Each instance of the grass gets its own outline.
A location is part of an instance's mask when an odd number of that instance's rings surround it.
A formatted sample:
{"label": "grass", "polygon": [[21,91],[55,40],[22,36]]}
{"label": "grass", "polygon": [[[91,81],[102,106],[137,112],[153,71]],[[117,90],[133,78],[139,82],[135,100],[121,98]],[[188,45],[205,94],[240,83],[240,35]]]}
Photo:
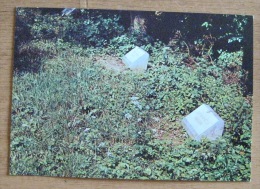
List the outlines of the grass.
{"label": "grass", "polygon": [[[233,133],[239,120],[244,127],[243,133],[247,134],[244,140],[251,140],[251,105],[242,94],[243,89],[239,83],[228,85],[224,83],[220,73],[217,77],[212,75],[209,66],[200,66],[206,64],[207,60],[197,60],[199,66],[192,68],[185,65],[181,60],[185,53],[173,54],[169,56],[168,63],[162,63],[159,46],[151,52],[150,68],[145,73],[137,73],[127,70],[122,73],[107,69],[93,59],[87,52],[97,53],[90,49],[85,49],[86,57],[83,49],[69,48],[58,49],[55,55],[44,60],[38,72],[14,72],[12,119],[10,173],[14,175],[47,175],[54,176],[77,177],[115,178],[138,179],[223,180],[247,180],[250,176],[250,168],[247,163],[250,162],[250,148],[246,149],[240,144],[230,143],[234,138]],[[215,142],[197,142],[190,140],[180,124],[181,119],[202,103],[207,103],[213,107],[226,122],[224,137]],[[245,167],[242,169],[232,170],[235,166],[230,162],[230,169],[225,168],[225,162],[230,161],[234,163],[241,158],[241,154],[231,157],[228,151],[230,147],[246,154],[239,164]],[[223,161],[216,161],[223,157]],[[209,164],[203,164],[206,160]],[[206,172],[211,169],[211,173]],[[223,174],[227,175],[224,179]]]}

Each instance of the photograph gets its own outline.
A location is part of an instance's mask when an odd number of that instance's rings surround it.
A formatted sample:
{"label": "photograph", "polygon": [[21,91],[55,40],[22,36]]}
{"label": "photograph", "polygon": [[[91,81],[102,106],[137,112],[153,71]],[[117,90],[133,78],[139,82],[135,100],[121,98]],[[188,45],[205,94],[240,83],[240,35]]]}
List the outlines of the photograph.
{"label": "photograph", "polygon": [[110,179],[190,181],[238,181],[249,182],[251,178],[251,150],[253,102],[253,15],[243,15],[169,12],[157,11],[88,9],[66,8],[31,8],[19,7],[15,9],[14,58],[13,67],[9,175],[39,176]]}

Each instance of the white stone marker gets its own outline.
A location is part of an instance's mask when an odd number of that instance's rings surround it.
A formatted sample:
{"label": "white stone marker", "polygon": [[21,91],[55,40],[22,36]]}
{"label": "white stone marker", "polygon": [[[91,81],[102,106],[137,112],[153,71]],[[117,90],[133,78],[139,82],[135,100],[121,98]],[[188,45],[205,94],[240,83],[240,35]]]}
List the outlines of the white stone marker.
{"label": "white stone marker", "polygon": [[136,46],[136,47],[126,54],[122,59],[123,63],[129,68],[132,70],[140,71],[144,71],[148,68],[147,67],[149,56],[149,54],[145,51],[139,47]]}
{"label": "white stone marker", "polygon": [[189,135],[192,138],[199,141],[202,137],[206,137],[210,140],[214,140],[218,138],[219,137],[221,137],[224,129],[224,120],[220,118],[218,114],[208,105],[204,104],[201,105],[201,106],[196,109],[188,115],[182,120],[182,124]]}

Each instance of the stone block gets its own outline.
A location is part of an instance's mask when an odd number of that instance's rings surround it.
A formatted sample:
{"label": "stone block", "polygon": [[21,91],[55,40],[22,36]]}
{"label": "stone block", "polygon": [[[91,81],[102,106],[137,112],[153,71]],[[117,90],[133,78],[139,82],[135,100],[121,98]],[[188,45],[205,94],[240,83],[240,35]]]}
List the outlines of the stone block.
{"label": "stone block", "polygon": [[203,104],[185,117],[183,118],[182,123],[182,124],[190,137],[194,139],[199,141],[200,139],[204,137],[209,139],[210,140],[214,140],[222,136],[224,128],[224,121],[209,105]]}
{"label": "stone block", "polygon": [[147,66],[149,58],[149,54],[145,51],[139,47],[136,46],[136,47],[126,54],[122,59],[123,63],[129,68],[132,70],[141,71],[145,71],[147,68]]}

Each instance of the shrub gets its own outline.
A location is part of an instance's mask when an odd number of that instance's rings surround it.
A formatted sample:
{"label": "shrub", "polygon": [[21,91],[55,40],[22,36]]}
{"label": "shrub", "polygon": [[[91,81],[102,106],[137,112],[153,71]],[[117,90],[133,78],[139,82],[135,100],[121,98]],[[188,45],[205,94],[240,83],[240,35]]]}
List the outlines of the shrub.
{"label": "shrub", "polygon": [[[98,16],[94,16],[96,11],[81,10],[81,17],[63,16],[57,14],[41,16],[35,18],[35,22],[32,27],[31,32],[35,39],[50,39],[54,40],[60,39],[71,42],[77,45],[81,45],[85,47],[93,46],[96,47],[105,46],[109,43],[109,39],[110,39],[121,34],[124,30],[123,26],[119,25],[118,20],[119,22],[120,17],[115,14],[108,14],[102,13]],[[52,23],[51,25],[48,23]]]}

